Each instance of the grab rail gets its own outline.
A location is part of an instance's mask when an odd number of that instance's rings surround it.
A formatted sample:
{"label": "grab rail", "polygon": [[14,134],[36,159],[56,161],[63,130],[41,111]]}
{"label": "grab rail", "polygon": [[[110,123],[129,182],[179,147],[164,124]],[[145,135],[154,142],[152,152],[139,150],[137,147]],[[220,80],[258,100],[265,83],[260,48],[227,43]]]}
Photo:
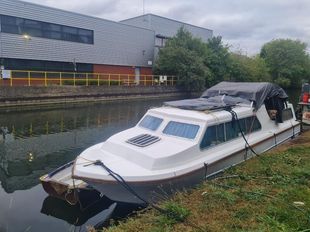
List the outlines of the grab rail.
{"label": "grab rail", "polygon": [[134,74],[126,74],[104,73],[95,73],[73,72],[62,72],[40,71],[18,70],[10,70],[8,75],[8,71],[5,75],[1,75],[0,82],[0,86],[48,86],[57,85],[61,86],[65,85],[78,86],[99,86],[108,85],[106,86],[117,85],[131,86],[135,85],[150,86],[157,85],[172,86],[176,85],[178,79],[176,76],[160,75],[153,75],[141,74],[138,76]]}

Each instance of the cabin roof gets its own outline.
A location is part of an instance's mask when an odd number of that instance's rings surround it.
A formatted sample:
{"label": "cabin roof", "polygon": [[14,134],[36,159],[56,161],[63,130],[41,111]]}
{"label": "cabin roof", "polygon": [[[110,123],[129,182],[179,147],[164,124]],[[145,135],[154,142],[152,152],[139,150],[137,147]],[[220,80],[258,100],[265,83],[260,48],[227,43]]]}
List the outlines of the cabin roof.
{"label": "cabin roof", "polygon": [[[150,113],[165,117],[169,117],[182,120],[187,120],[195,122],[199,121],[200,122],[207,122],[205,121],[211,122],[215,120],[225,120],[225,118],[227,118],[231,119],[231,115],[228,111],[224,110],[201,111],[189,110],[166,106],[163,107],[150,109],[149,112]],[[238,114],[239,117],[248,116],[252,114],[252,108],[243,106],[236,106],[238,107],[234,107],[234,111]]]}

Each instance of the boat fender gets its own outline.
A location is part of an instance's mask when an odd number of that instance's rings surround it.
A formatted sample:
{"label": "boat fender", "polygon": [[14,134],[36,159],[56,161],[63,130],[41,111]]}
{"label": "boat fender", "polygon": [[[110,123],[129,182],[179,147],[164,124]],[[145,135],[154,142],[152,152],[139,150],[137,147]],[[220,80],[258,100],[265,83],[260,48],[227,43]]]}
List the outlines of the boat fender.
{"label": "boat fender", "polygon": [[277,146],[277,140],[275,132],[274,134],[275,146]]}
{"label": "boat fender", "polygon": [[246,143],[245,146],[245,150],[244,161],[246,161],[248,157],[248,149],[249,149]]}
{"label": "boat fender", "polygon": [[205,172],[204,176],[206,182],[207,179],[208,171],[208,163],[204,163]]}
{"label": "boat fender", "polygon": [[293,134],[291,138],[291,139],[295,138],[295,127],[292,123],[292,127],[293,131],[292,129]]}

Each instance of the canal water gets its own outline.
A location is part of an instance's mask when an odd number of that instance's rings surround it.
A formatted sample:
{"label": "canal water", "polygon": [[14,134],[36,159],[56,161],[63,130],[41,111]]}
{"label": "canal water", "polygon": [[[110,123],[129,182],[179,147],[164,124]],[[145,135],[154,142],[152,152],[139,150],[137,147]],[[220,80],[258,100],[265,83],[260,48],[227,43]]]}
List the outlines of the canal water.
{"label": "canal water", "polygon": [[39,177],[64,164],[76,158],[83,150],[92,145],[103,141],[113,134],[128,128],[134,126],[149,108],[162,105],[163,101],[172,99],[156,100],[80,105],[73,108],[53,109],[36,109],[19,111],[13,110],[0,113],[0,224],[0,232],[37,231],[85,231],[87,225],[106,226],[108,217],[114,219],[123,218],[138,207],[134,205],[118,204],[104,198],[87,208],[82,209],[78,206],[72,206],[64,201],[49,197],[44,191],[39,182]]}
{"label": "canal water", "polygon": [[[0,218],[0,232],[39,231],[86,231],[86,226],[90,225],[98,227],[108,226],[109,219],[117,220],[126,216],[139,208],[134,205],[115,203],[103,197],[102,199],[86,208],[82,209],[77,205],[73,206],[63,201],[48,196],[44,191],[39,182],[39,177],[64,164],[76,158],[83,150],[92,145],[105,140],[113,134],[128,128],[134,126],[149,108],[162,105],[163,101],[171,99],[110,103],[84,104],[69,108],[53,109],[46,109],[12,110],[0,113]],[[299,93],[295,91],[289,91],[290,101],[296,104]]]}

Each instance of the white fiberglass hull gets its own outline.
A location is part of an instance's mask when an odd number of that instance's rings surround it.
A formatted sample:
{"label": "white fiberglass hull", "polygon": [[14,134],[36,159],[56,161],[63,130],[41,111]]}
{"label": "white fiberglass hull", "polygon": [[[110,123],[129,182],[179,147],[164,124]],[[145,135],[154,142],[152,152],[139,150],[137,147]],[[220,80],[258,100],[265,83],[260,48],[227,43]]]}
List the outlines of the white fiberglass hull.
{"label": "white fiberglass hull", "polygon": [[[254,156],[250,150],[240,147],[239,151],[232,153],[227,152],[226,156],[211,163],[206,164],[202,164],[200,168],[185,174],[171,178],[153,181],[146,181],[142,175],[139,181],[131,182],[130,181],[126,182],[135,193],[148,202],[155,202],[163,199],[178,190],[194,186],[202,182],[206,177],[211,176],[225,169],[242,162]],[[112,200],[116,201],[142,204],[140,203],[145,203],[131,192],[124,188],[121,184],[116,181],[110,180],[109,181],[79,177],[78,178],[82,179],[106,196]],[[300,133],[300,128],[299,124],[282,131],[254,144],[250,144],[257,154],[264,152],[292,138]]]}

